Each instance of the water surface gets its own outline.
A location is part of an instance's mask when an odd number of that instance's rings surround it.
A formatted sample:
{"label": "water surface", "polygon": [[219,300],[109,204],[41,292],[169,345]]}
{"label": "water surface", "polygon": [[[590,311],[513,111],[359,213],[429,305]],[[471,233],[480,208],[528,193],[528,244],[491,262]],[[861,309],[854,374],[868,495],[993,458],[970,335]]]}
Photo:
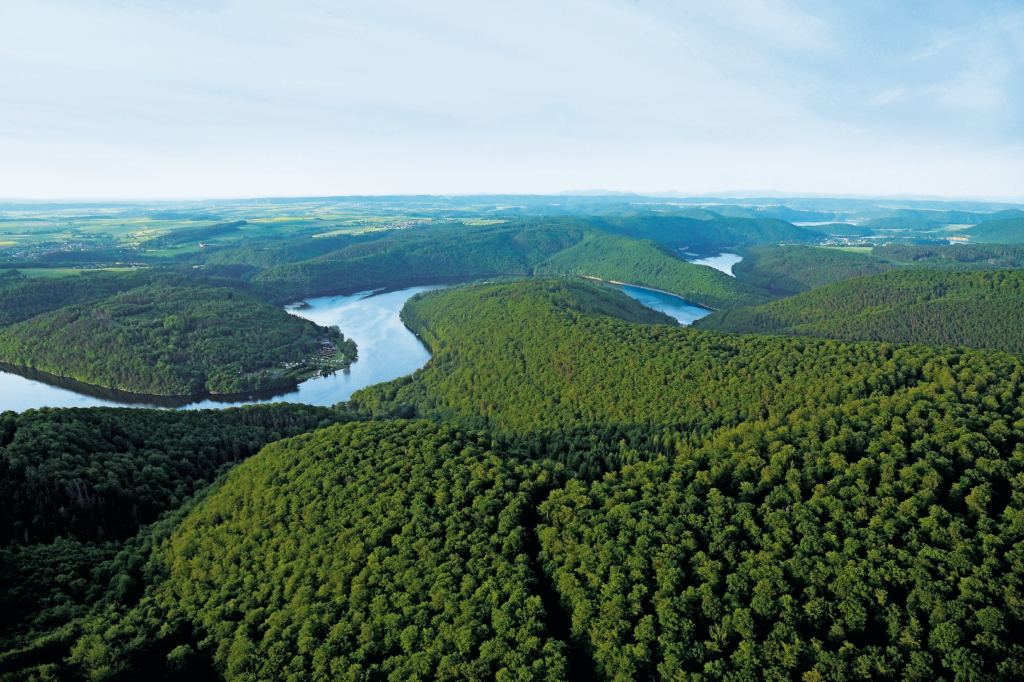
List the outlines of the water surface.
{"label": "water surface", "polygon": [[663,292],[627,285],[619,285],[618,288],[631,297],[648,307],[665,313],[686,325],[711,313],[712,311],[692,303],[680,297]]}
{"label": "water surface", "polygon": [[110,390],[56,377],[37,371],[9,367],[7,371],[0,370],[0,411],[9,410],[21,411],[41,407],[85,407],[98,406],[211,408],[262,402],[286,401],[328,406],[349,398],[353,392],[367,386],[407,375],[426,364],[431,355],[425,345],[402,324],[398,314],[405,302],[416,293],[433,289],[438,286],[422,286],[375,295],[365,292],[353,295],[311,299],[299,310],[292,307],[292,312],[323,326],[338,325],[347,338],[355,339],[358,349],[358,360],[347,370],[339,371],[331,376],[307,380],[294,389],[239,396],[213,396],[164,398]]}
{"label": "water surface", "polygon": [[694,258],[688,256],[686,260],[691,263],[709,266],[734,277],[732,270],[732,266],[741,261],[743,257],[736,254],[730,253],[722,253],[714,256]]}

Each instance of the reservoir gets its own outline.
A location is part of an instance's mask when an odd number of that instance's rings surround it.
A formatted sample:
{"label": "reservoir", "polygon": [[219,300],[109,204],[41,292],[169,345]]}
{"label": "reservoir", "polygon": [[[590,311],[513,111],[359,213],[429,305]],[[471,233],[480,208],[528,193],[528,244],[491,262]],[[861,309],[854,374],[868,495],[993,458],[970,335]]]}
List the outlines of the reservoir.
{"label": "reservoir", "polygon": [[617,288],[649,308],[665,313],[676,319],[682,324],[687,325],[711,313],[709,309],[698,306],[677,296],[659,291],[626,285],[618,285]]}
{"label": "reservoir", "polygon": [[[293,389],[261,394],[224,396],[164,397],[115,391],[23,368],[8,367],[0,370],[0,412],[10,410],[20,412],[30,408],[107,406],[183,408],[190,409],[227,407],[253,403],[285,401],[327,406],[346,400],[358,389],[407,375],[424,366],[430,358],[430,351],[401,321],[399,313],[406,301],[415,294],[444,285],[417,287],[377,294],[370,292],[310,299],[303,306],[290,306],[287,310],[323,326],[338,325],[347,338],[355,339],[358,349],[358,359],[347,369],[328,376],[307,380]],[[616,288],[647,306],[665,313],[686,324],[707,315],[710,311],[671,294],[625,285]]]}
{"label": "reservoir", "polygon": [[95,387],[29,370],[0,371],[0,411],[10,410],[19,411],[41,407],[80,407],[101,406],[215,408],[252,403],[286,401],[328,406],[347,399],[356,391],[367,386],[410,374],[424,365],[431,356],[424,344],[402,324],[398,314],[405,302],[417,293],[439,287],[422,286],[377,295],[367,292],[351,295],[311,299],[299,310],[293,307],[290,311],[324,326],[339,325],[346,337],[356,340],[359,358],[347,369],[328,376],[305,381],[295,389],[268,394],[219,398],[207,396],[168,398],[127,393]]}
{"label": "reservoir", "polygon": [[690,263],[709,266],[731,276],[736,277],[732,271],[732,266],[741,261],[743,257],[736,254],[730,253],[722,253],[717,255],[708,257],[687,257],[686,260]]}

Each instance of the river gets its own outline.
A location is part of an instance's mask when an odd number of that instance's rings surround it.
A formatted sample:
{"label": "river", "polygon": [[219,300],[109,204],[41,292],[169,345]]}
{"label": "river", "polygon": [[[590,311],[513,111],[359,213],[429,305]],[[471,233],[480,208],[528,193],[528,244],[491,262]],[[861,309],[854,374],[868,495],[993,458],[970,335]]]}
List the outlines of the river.
{"label": "river", "polygon": [[735,277],[731,267],[742,260],[742,256],[731,253],[721,253],[717,255],[706,257],[694,257],[689,254],[684,254],[687,256],[686,260],[690,263],[709,266],[731,276]]}
{"label": "river", "polygon": [[[289,306],[289,311],[324,326],[338,325],[347,338],[355,339],[358,349],[358,359],[349,368],[329,376],[307,380],[294,389],[264,394],[164,398],[109,390],[31,370],[9,367],[7,371],[0,369],[0,411],[47,407],[80,407],[103,406],[183,408],[218,408],[245,404],[283,401],[329,406],[345,400],[361,388],[407,375],[424,366],[431,357],[428,348],[402,324],[399,313],[406,301],[417,293],[434,289],[439,286],[420,286],[376,295],[372,292],[311,299],[302,307]],[[685,325],[712,312],[673,295],[623,284],[620,290],[647,306],[666,313]]]}
{"label": "river", "polygon": [[84,407],[104,405],[111,406],[210,408],[262,402],[286,401],[328,406],[347,399],[356,391],[367,386],[407,375],[426,364],[431,355],[425,345],[402,324],[398,314],[407,299],[417,293],[438,287],[423,286],[375,295],[368,292],[347,296],[338,296],[310,299],[306,308],[291,311],[324,326],[339,325],[346,337],[354,339],[358,348],[358,359],[350,368],[325,377],[308,380],[291,390],[226,398],[204,396],[198,399],[153,397],[112,391],[57,378],[37,372],[0,372],[0,411],[9,410],[21,411],[35,407]]}

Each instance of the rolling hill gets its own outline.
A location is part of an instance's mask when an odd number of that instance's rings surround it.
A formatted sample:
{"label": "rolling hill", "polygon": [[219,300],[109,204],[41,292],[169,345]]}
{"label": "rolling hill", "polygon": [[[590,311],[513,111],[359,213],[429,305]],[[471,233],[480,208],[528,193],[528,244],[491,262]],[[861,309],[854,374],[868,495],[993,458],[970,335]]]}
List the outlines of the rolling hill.
{"label": "rolling hill", "polygon": [[695,679],[808,680],[889,677],[904,679],[1013,679],[1024,673],[1019,601],[1024,499],[1021,494],[1024,370],[1018,357],[993,351],[723,334],[657,323],[666,319],[616,292],[569,280],[535,280],[492,286],[463,287],[411,299],[403,317],[434,350],[429,365],[412,376],[366,389],[340,408],[345,419],[376,419],[324,429],[271,445],[230,472],[147,537],[141,592],[111,590],[96,608],[0,657],[5,674],[107,679],[435,679],[600,680]]}
{"label": "rolling hill", "polygon": [[713,314],[694,323],[696,328],[744,334],[756,333],[841,339],[987,348],[1014,353],[1024,353],[1024,272],[1017,270],[993,270],[958,272],[917,269],[896,271],[844,281],[758,307],[737,309]]}

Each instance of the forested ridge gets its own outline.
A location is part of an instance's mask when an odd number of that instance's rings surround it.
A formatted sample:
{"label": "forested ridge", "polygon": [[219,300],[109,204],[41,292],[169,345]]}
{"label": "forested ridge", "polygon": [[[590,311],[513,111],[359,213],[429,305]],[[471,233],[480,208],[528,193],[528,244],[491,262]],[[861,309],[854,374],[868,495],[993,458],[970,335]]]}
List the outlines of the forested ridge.
{"label": "forested ridge", "polygon": [[[0,331],[0,360],[111,388],[144,393],[170,395],[193,394],[206,391],[229,393],[293,385],[313,372],[311,358],[329,342],[346,351],[348,363],[355,359],[356,348],[335,328],[325,329],[232,287],[192,286],[138,286],[97,302],[68,306],[30,319]],[[304,363],[294,368],[283,368],[284,363]]]}
{"label": "forested ridge", "polygon": [[898,343],[916,343],[996,349],[1014,353],[1024,353],[1024,271],[1003,269],[963,272],[914,268],[840,282],[758,307],[736,309],[713,314],[694,323],[697,328],[742,333],[762,333]]}
{"label": "forested ridge", "polygon": [[789,243],[816,243],[823,235],[811,228],[798,227],[782,220],[769,218],[755,219],[722,216],[707,210],[690,210],[679,216],[663,216],[646,212],[627,217],[607,217],[602,220],[602,229],[634,239],[650,239],[675,249],[703,252],[724,248],[769,244]]}
{"label": "forested ridge", "polygon": [[788,296],[839,281],[893,270],[900,267],[876,256],[878,249],[869,254],[838,249],[806,246],[774,246],[770,247],[750,247],[743,250],[743,260],[733,266],[733,274],[742,281],[781,296]]}
{"label": "forested ridge", "polygon": [[[771,298],[767,293],[708,267],[690,264],[673,251],[643,238],[636,239],[608,234],[631,222],[590,219],[561,218],[519,220],[484,226],[431,227],[406,230],[379,239],[352,244],[333,252],[305,261],[276,265],[254,276],[253,281],[295,297],[364,290],[389,285],[401,280],[423,282],[455,278],[469,279],[502,275],[584,275],[661,289],[712,308],[759,304]],[[682,225],[669,223],[650,239],[657,242],[687,240],[687,226],[728,220],[715,216],[711,221],[692,220]]]}
{"label": "forested ridge", "polygon": [[232,465],[258,452],[265,444],[349,419],[330,409],[301,405],[274,404],[217,410],[172,411],[107,408],[30,410],[0,414],[0,573],[0,676],[43,662],[55,666],[68,654],[76,631],[72,621],[88,614],[96,605],[135,602],[153,576],[145,573],[150,550],[173,531],[188,510]]}
{"label": "forested ridge", "polygon": [[403,277],[409,280],[458,277],[471,278],[498,275],[530,275],[534,265],[556,252],[578,243],[589,227],[584,221],[559,221],[553,224],[535,221],[528,221],[524,224],[503,223],[478,227],[427,228],[411,229],[374,241],[355,244],[308,261],[277,266],[260,273],[254,280],[286,290],[293,290],[297,296],[344,291],[356,291],[385,286]]}
{"label": "forested ridge", "polygon": [[790,296],[845,280],[879,274],[903,268],[922,268],[960,271],[1016,268],[1024,266],[1024,246],[988,244],[923,245],[889,244],[875,247],[868,253],[837,248],[800,245],[778,246],[755,246],[742,249],[743,260],[732,267],[737,279],[778,296]]}
{"label": "forested ridge", "polygon": [[[516,218],[485,225],[431,224],[410,229],[276,239],[245,238],[226,244],[211,243],[202,255],[184,251],[174,256],[176,265],[32,280],[13,275],[0,288],[0,329],[0,361],[111,388],[151,394],[181,395],[209,391],[221,393],[280,388],[305,380],[321,368],[334,372],[355,359],[355,347],[335,332],[316,333],[314,326],[273,308],[302,298],[412,284],[429,284],[506,276],[558,275],[592,277],[663,290],[712,309],[759,305],[773,299],[769,292],[705,266],[690,264],[666,244],[762,243],[780,238],[809,239],[822,236],[777,220],[730,218],[699,210],[680,216]],[[178,229],[146,241],[143,246],[168,248],[242,232],[247,221],[231,221],[198,228]],[[321,341],[339,346],[342,356],[327,366],[311,362],[292,366],[319,353]],[[88,259],[99,256],[91,251],[58,251]],[[639,240],[616,233],[637,233]]]}
{"label": "forested ridge", "polygon": [[1015,268],[1024,266],[1024,246],[993,244],[918,245],[907,245],[894,244],[874,247],[870,254],[889,260],[908,264],[918,267],[927,267],[941,269],[968,269]]}
{"label": "forested ridge", "polygon": [[362,391],[340,411],[351,419],[407,413],[431,422],[395,420],[339,426],[271,446],[236,469],[193,506],[185,520],[155,543],[143,570],[149,585],[140,599],[110,600],[40,644],[70,653],[52,664],[52,673],[121,679],[208,676],[241,679],[588,679],[1014,679],[1024,673],[1019,580],[1024,522],[1024,369],[1016,357],[996,352],[717,334],[672,326],[619,293],[569,281],[529,281],[428,294],[410,302],[404,316],[436,352],[433,360],[413,377]]}
{"label": "forested ridge", "polygon": [[534,268],[535,275],[555,275],[568,274],[639,285],[662,290],[711,308],[725,308],[740,305],[756,305],[757,301],[768,302],[771,298],[766,292],[708,266],[690,264],[667,247],[649,240],[635,240],[604,234],[589,235],[579,243],[555,254]]}
{"label": "forested ridge", "polygon": [[1024,217],[1012,217],[988,221],[967,229],[965,233],[974,240],[982,242],[1013,244],[1024,244]]}
{"label": "forested ridge", "polygon": [[[195,413],[96,409],[32,411],[0,418],[0,484],[4,618],[0,679],[649,680],[1003,680],[1024,678],[1024,366],[1016,355],[960,345],[1016,350],[1022,277],[1013,269],[970,272],[904,269],[818,286],[807,268],[791,267],[795,282],[817,288],[784,301],[714,313],[706,327],[759,321],[772,336],[686,328],[616,291],[567,277],[459,287],[417,295],[402,310],[403,321],[432,349],[432,360],[414,375],[364,389],[333,409],[280,405]],[[617,267],[654,279],[692,272],[663,245],[614,236],[582,222],[577,228],[501,226],[467,232],[453,262],[479,250],[512,268],[614,279]],[[351,243],[319,262],[360,263],[366,277],[387,262],[430,263],[437,253],[424,235]],[[799,247],[768,252],[760,271],[773,274],[820,255]],[[166,289],[148,284],[44,314],[86,309]],[[884,342],[804,338],[810,322],[822,329],[877,334]],[[241,284],[217,289],[218,301],[262,301]],[[663,255],[665,265],[637,267],[623,248]],[[844,274],[876,260],[835,256]],[[970,344],[948,341],[967,332]]]}
{"label": "forested ridge", "polygon": [[66,306],[96,301],[133,288],[150,284],[153,280],[153,274],[145,270],[123,273],[90,273],[74,277],[30,279],[18,279],[0,289],[0,327],[5,327]]}

